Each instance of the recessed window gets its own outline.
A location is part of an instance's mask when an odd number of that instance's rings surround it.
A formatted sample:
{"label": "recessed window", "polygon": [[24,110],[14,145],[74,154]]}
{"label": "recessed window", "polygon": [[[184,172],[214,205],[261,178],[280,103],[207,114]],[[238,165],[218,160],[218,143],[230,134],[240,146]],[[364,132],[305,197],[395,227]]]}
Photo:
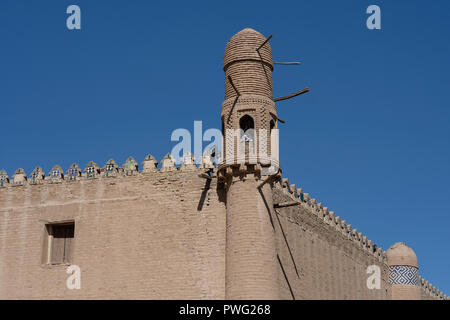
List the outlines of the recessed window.
{"label": "recessed window", "polygon": [[47,251],[47,258],[46,260],[48,264],[70,264],[72,260],[74,233],[75,226],[73,221],[68,223],[46,224],[47,240],[47,244],[46,248],[44,247]]}

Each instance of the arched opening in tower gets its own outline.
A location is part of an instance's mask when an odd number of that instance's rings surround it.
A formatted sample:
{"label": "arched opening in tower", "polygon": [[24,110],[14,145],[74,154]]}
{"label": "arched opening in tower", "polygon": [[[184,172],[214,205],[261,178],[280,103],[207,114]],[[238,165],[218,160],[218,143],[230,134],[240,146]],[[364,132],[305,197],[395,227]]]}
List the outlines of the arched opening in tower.
{"label": "arched opening in tower", "polygon": [[238,152],[238,158],[240,158],[239,154],[244,153],[245,157],[245,162],[250,162],[250,160],[254,161],[253,157],[256,159],[255,131],[254,128],[254,121],[252,117],[246,114],[240,118],[239,124],[240,130],[240,141],[239,145],[240,152]]}
{"label": "arched opening in tower", "polygon": [[254,121],[252,117],[248,115],[245,115],[240,119],[239,124],[240,128],[242,131],[241,139],[245,141],[253,141],[254,133]]}

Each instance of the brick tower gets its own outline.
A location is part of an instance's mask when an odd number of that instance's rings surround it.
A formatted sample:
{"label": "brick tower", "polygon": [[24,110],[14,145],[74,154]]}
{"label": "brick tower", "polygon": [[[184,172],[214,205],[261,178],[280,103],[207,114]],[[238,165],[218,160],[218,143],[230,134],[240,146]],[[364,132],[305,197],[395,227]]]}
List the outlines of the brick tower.
{"label": "brick tower", "polygon": [[226,274],[225,295],[226,299],[278,299],[278,262],[276,253],[273,221],[272,182],[279,173],[278,156],[277,114],[272,92],[272,79],[273,63],[270,45],[264,36],[252,29],[246,28],[235,35],[227,42],[224,58],[225,84],[225,100],[222,105],[222,129],[224,136],[222,161],[218,168],[218,179],[225,184],[227,192],[226,209]]}

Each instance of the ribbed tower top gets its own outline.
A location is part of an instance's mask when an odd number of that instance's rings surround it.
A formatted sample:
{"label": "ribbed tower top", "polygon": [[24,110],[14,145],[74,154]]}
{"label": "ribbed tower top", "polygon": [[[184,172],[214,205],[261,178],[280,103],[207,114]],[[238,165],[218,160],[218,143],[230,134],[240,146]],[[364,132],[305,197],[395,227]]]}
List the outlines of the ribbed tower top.
{"label": "ribbed tower top", "polygon": [[261,61],[261,59],[273,69],[272,51],[269,43],[267,42],[259,51],[261,58],[258,54],[257,50],[266,39],[262,34],[250,28],[245,28],[233,36],[228,42],[226,46],[224,58],[224,72],[232,62],[244,60],[250,60]]}
{"label": "ribbed tower top", "polygon": [[417,268],[418,266],[417,256],[411,248],[404,243],[398,242],[393,245],[387,250],[387,254],[388,264],[391,266],[412,266]]}

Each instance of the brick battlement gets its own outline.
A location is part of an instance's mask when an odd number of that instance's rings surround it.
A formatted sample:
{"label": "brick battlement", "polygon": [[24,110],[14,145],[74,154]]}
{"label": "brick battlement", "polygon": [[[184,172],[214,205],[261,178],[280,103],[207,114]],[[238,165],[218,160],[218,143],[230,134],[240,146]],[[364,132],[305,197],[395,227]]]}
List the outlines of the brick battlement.
{"label": "brick battlement", "polygon": [[59,165],[55,165],[46,176],[41,167],[36,167],[29,176],[21,167],[15,171],[14,175],[10,178],[5,170],[0,170],[0,188],[9,187],[15,187],[27,185],[37,185],[51,183],[73,182],[81,180],[85,180],[99,178],[103,177],[108,178],[124,176],[131,176],[144,173],[178,171],[186,171],[198,169],[212,169],[215,167],[213,161],[208,157],[203,157],[200,166],[196,165],[194,157],[189,153],[185,154],[181,160],[181,165],[177,166],[174,157],[169,153],[161,160],[161,167],[158,169],[158,161],[151,155],[147,155],[142,163],[142,168],[140,171],[138,164],[133,157],[129,157],[122,166],[118,166],[116,162],[112,159],[108,160],[102,169],[93,161],[89,162],[83,171],[80,168],[76,163],[72,164],[65,173]]}
{"label": "brick battlement", "polygon": [[[127,165],[116,167],[114,160],[109,160],[101,170],[91,162],[82,173],[72,166],[68,170],[74,169],[75,179],[68,172],[62,177],[51,174],[38,180],[36,174],[18,185],[11,183],[0,189],[0,299],[224,299],[225,231],[225,198],[223,190],[217,186],[217,179],[208,179],[198,176],[208,170],[185,164],[176,168],[169,155],[161,169],[157,169],[152,157],[147,157],[142,169],[138,171]],[[68,290],[66,284],[66,264],[51,264],[43,241],[48,238],[47,225],[70,222],[74,224],[74,232],[71,263],[81,267],[82,286],[80,290]],[[131,158],[126,163],[134,164]]]}
{"label": "brick battlement", "polygon": [[423,277],[419,276],[419,281],[421,289],[424,294],[428,296],[432,299],[446,300],[450,300],[450,297],[445,294],[430,283],[425,279]]}

